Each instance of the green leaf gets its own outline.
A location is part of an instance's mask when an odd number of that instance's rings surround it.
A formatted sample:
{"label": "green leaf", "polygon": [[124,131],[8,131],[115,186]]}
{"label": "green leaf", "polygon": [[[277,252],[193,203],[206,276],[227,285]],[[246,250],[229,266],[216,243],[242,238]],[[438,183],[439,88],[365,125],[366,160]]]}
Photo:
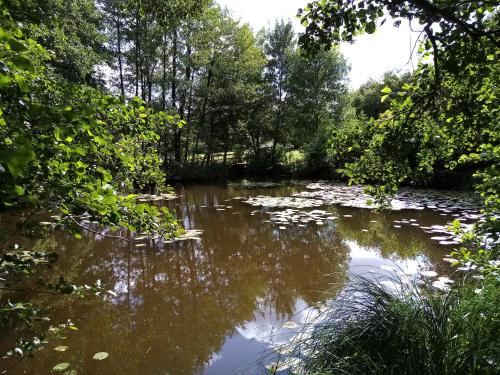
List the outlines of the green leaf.
{"label": "green leaf", "polygon": [[93,359],[96,360],[103,360],[107,358],[108,358],[109,354],[106,352],[99,352],[95,354],[94,353]]}
{"label": "green leaf", "polygon": [[389,87],[388,86],[384,87],[381,91],[381,93],[388,94],[392,93],[392,89]]}
{"label": "green leaf", "polygon": [[70,365],[70,363],[64,362],[65,363],[60,363],[53,367],[52,371],[63,371],[67,369]]}
{"label": "green leaf", "polygon": [[18,67],[24,70],[32,71],[33,67],[30,60],[27,58],[23,56],[17,55],[12,58],[12,62]]}
{"label": "green leaf", "polygon": [[12,153],[13,154],[8,155],[6,164],[9,170],[13,177],[25,177],[25,171],[30,161],[34,159],[35,155],[32,150],[27,147],[21,146]]}
{"label": "green leaf", "polygon": [[9,85],[11,82],[11,78],[7,75],[0,73],[0,88]]}
{"label": "green leaf", "polygon": [[373,22],[368,22],[365,27],[365,31],[369,34],[373,34],[375,31],[376,27],[374,22],[372,21]]}
{"label": "green leaf", "polygon": [[345,169],[337,169],[337,173],[341,174],[348,177],[352,177],[353,176],[353,172],[351,170]]}
{"label": "green leaf", "polygon": [[25,192],[24,188],[18,185],[17,186],[16,184],[14,189],[16,194],[20,196],[22,196],[26,193]]}
{"label": "green leaf", "polygon": [[30,91],[28,85],[27,85],[25,80],[22,76],[18,75],[15,75],[14,78],[19,88],[22,93],[26,93]]}

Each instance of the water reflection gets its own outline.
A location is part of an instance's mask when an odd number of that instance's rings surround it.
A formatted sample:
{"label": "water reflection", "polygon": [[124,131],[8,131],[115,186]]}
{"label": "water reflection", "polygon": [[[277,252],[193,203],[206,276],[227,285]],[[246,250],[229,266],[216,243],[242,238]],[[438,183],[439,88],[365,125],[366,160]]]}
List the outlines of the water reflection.
{"label": "water reflection", "polygon": [[[270,188],[245,190],[234,186],[193,186],[179,189],[180,199],[168,203],[177,213],[185,228],[203,229],[200,241],[186,241],[170,244],[147,241],[145,246],[89,235],[80,241],[63,234],[55,234],[44,242],[44,247],[54,247],[61,255],[56,267],[56,274],[63,274],[75,282],[91,283],[100,278],[116,295],[107,294],[105,303],[93,297],[79,302],[70,298],[34,297],[49,309],[55,323],[71,318],[79,328],[79,332],[70,332],[65,340],[54,340],[33,359],[26,360],[14,368],[12,373],[49,373],[52,367],[59,362],[69,362],[77,374],[193,374],[203,372],[210,374],[255,373],[264,372],[259,360],[268,345],[286,342],[293,332],[278,328],[290,318],[299,323],[306,319],[307,307],[325,301],[330,295],[323,293],[333,287],[340,288],[345,281],[347,272],[361,266],[385,264],[389,261],[411,262],[413,269],[426,261],[444,270],[441,260],[447,249],[434,244],[423,232],[411,227],[397,229],[392,226],[392,221],[410,213],[374,213],[368,210],[333,207],[325,208],[341,218],[321,226],[289,227],[284,231],[265,221],[270,217],[264,208],[258,210],[232,198],[260,194],[287,196],[302,188],[287,185]],[[429,210],[410,214],[425,225],[440,224],[444,219]],[[91,356],[98,351],[110,352],[110,357],[103,361],[94,361]],[[51,350],[60,343],[70,348],[64,354]],[[10,336],[3,334],[1,349],[10,343]]]}

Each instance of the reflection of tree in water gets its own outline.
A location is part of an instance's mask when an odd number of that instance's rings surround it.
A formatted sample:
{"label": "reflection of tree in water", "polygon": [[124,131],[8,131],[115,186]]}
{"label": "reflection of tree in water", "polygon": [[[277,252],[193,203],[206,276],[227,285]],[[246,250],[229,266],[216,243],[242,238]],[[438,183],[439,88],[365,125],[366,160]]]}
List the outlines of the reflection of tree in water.
{"label": "reflection of tree in water", "polygon": [[[184,242],[163,246],[137,247],[133,244],[117,243],[109,239],[76,241],[64,236],[62,257],[57,267],[75,281],[90,282],[99,279],[121,293],[110,303],[103,303],[92,298],[82,303],[72,303],[67,299],[60,299],[54,308],[62,319],[68,316],[78,317],[79,332],[61,343],[70,347],[68,352],[61,354],[47,350],[35,359],[37,369],[48,371],[56,363],[63,361],[77,364],[81,373],[158,373],[189,374],[197,371],[220,349],[228,336],[245,323],[254,319],[255,313],[271,307],[283,320],[293,314],[296,300],[301,298],[311,305],[323,299],[321,292],[328,289],[331,282],[339,282],[348,264],[347,250],[332,228],[325,227],[317,231],[310,228],[296,228],[279,232],[271,225],[264,223],[261,213],[251,217],[249,208],[238,202],[225,203],[224,191],[216,190],[184,197],[191,205],[182,205],[183,212],[178,212],[191,227],[204,229],[201,242]],[[100,362],[92,361],[92,355],[98,351],[110,351],[110,359]],[[199,205],[232,204],[234,209],[218,212],[213,207],[199,208]],[[323,277],[336,272],[335,277]]]}
{"label": "reflection of tree in water", "polygon": [[[451,250],[441,246],[434,241],[430,240],[430,235],[421,229],[410,224],[401,224],[402,228],[395,228],[394,220],[401,220],[401,218],[414,219],[421,226],[431,226],[436,224],[439,217],[436,213],[427,210],[423,211],[408,210],[404,211],[383,211],[378,213],[367,209],[355,209],[353,215],[353,209],[340,208],[336,214],[340,216],[344,213],[351,213],[354,217],[340,219],[337,224],[338,235],[345,240],[355,240],[357,244],[377,251],[381,257],[394,260],[401,260],[412,259],[421,254],[425,255],[432,265],[444,264],[442,258]],[[448,221],[443,218],[441,225]]]}

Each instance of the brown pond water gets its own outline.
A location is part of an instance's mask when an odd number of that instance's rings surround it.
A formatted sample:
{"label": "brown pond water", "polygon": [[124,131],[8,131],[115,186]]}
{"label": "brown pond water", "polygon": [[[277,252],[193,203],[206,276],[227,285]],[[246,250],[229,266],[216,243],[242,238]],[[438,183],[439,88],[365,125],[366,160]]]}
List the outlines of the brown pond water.
{"label": "brown pond water", "polygon": [[[105,298],[91,297],[83,300],[67,297],[37,295],[32,298],[46,308],[54,324],[72,320],[79,330],[65,332],[66,339],[53,339],[32,359],[26,359],[7,372],[14,374],[47,374],[58,363],[69,362],[75,374],[265,374],[264,365],[272,360],[271,346],[288,342],[297,330],[281,326],[286,322],[303,323],[319,303],[329,300],[335,291],[342,287],[349,273],[360,274],[371,268],[395,264],[412,274],[422,267],[444,274],[449,272],[448,264],[442,260],[453,248],[429,239],[433,234],[425,233],[419,226],[443,225],[452,219],[451,214],[426,209],[376,212],[366,209],[327,205],[320,208],[339,218],[318,225],[313,221],[301,226],[291,224],[282,229],[269,221],[268,211],[285,209],[256,208],[235,198],[262,195],[286,197],[295,192],[307,190],[303,185],[284,184],[280,186],[260,188],[219,185],[196,185],[177,188],[180,197],[164,203],[175,210],[186,229],[202,229],[201,239],[165,244],[146,241],[146,246],[138,247],[134,244],[88,234],[79,241],[66,234],[56,233],[42,242],[44,247],[57,249],[61,257],[55,266],[55,274],[62,274],[77,283],[93,283],[98,279],[117,295],[106,294]],[[12,334],[4,332],[0,336],[0,348],[3,352],[11,342]],[[102,361],[92,360],[94,352],[107,351],[110,357]],[[396,229],[393,221],[414,219]],[[0,370],[14,363],[9,360],[0,360]],[[69,346],[66,352],[54,351],[57,345]]]}

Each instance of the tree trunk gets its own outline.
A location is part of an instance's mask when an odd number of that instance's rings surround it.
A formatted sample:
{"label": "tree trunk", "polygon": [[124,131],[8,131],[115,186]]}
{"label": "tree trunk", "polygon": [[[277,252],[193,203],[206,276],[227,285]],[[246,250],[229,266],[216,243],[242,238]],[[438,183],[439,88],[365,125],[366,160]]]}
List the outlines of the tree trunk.
{"label": "tree trunk", "polygon": [[[177,39],[177,29],[174,28],[172,35],[172,59],[171,92],[172,106],[177,109],[177,56],[178,52],[177,47],[178,40]],[[174,157],[177,162],[181,162],[181,129],[175,126],[174,135]]]}
{"label": "tree trunk", "polygon": [[279,139],[279,134],[282,121],[281,117],[282,115],[282,108],[283,86],[283,69],[281,67],[280,72],[278,88],[278,110],[275,127],[274,129],[272,149],[272,163],[275,164],[276,162],[276,150]]}
{"label": "tree trunk", "polygon": [[122,53],[121,50],[121,21],[119,16],[117,16],[116,24],[117,32],[117,51],[118,55],[119,73],[119,78],[121,97],[125,97],[124,83],[123,74]]}
{"label": "tree trunk", "polygon": [[206,166],[208,167],[210,164],[212,156],[213,150],[213,136],[215,123],[215,119],[211,116],[212,118],[210,122],[210,131],[209,136],[207,140],[207,152],[205,156],[206,158]]}
{"label": "tree trunk", "polygon": [[190,87],[188,101],[188,106],[186,120],[187,125],[186,123],[187,128],[186,133],[185,154],[185,163],[187,163],[188,159],[189,138],[190,134],[191,124],[190,126],[191,118],[192,99],[193,93],[193,82],[195,73],[193,69],[191,76],[190,81]]}
{"label": "tree trunk", "polygon": [[140,1],[136,1],[135,27],[135,96],[139,96],[139,87],[140,65],[139,60],[140,42],[140,36],[139,23],[140,11],[139,9],[140,5]]}
{"label": "tree trunk", "polygon": [[208,101],[208,91],[210,87],[213,76],[213,72],[212,70],[215,63],[215,57],[213,54],[212,60],[211,60],[208,72],[206,88],[206,92],[204,96],[204,102],[203,100],[202,110],[200,118],[200,129],[203,129],[205,125],[206,111],[206,109]]}
{"label": "tree trunk", "polygon": [[167,43],[167,34],[168,33],[164,32],[163,37],[163,41],[162,62],[163,75],[162,80],[162,107],[164,111],[166,108],[166,96],[167,76],[166,69],[167,59],[166,49]]}

